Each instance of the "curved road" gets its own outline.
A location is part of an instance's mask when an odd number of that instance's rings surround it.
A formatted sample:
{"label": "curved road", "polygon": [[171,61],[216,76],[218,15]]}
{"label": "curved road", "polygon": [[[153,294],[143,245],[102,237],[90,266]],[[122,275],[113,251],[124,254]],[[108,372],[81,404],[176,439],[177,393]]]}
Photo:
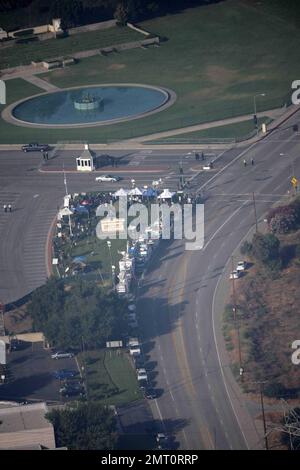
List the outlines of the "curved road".
{"label": "curved road", "polygon": [[[227,390],[231,385],[224,382],[224,371],[215,340],[217,333],[215,327],[218,321],[213,310],[213,302],[217,284],[231,255],[253,225],[255,219],[251,192],[255,192],[257,215],[262,216],[275,201],[281,199],[290,187],[292,159],[296,168],[299,151],[299,137],[288,127],[298,120],[296,115],[278,130],[262,141],[252,145],[226,165],[201,187],[207,198],[205,205],[205,245],[202,251],[184,251],[184,242],[178,241],[171,243],[164,241],[150,266],[140,287],[139,306],[142,316],[145,346],[150,365],[152,378],[164,393],[151,405],[155,417],[161,421],[161,429],[175,434],[181,449],[246,449],[251,447],[247,428],[240,415],[233,408]],[[243,158],[249,160],[254,157],[255,164],[244,167]],[[193,189],[201,190],[195,178]],[[281,151],[287,155],[280,156]]]}

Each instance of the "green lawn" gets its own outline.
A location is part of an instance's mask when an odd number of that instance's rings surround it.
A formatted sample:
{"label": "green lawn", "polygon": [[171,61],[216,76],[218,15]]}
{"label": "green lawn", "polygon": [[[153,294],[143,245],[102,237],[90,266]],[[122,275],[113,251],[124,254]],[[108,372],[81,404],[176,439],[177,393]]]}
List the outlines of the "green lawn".
{"label": "green lawn", "polygon": [[289,13],[285,6],[281,6],[282,2],[275,1],[273,9],[271,0],[253,3],[249,0],[228,0],[228,1],[187,10],[177,14],[164,16],[140,24],[146,29],[167,39],[158,47],[151,47],[145,50],[139,49],[110,54],[106,57],[97,56],[83,60],[75,66],[46,73],[42,77],[61,87],[102,83],[135,82],[166,87],[174,90],[177,95],[176,103],[162,112],[134,121],[95,128],[58,130],[37,130],[15,127],[1,122],[0,142],[39,140],[54,142],[60,140],[87,140],[92,143],[123,139],[215,120],[253,112],[253,95],[264,92],[267,96],[257,98],[258,111],[274,108],[288,102],[291,92],[291,82],[300,75],[300,63],[298,59],[298,51],[300,47],[300,29],[296,27],[293,10]]}
{"label": "green lawn", "polygon": [[134,368],[130,363],[128,354],[121,350],[99,350],[97,351],[87,351],[84,355],[80,353],[79,358],[80,366],[84,365],[86,369],[87,379],[88,397],[92,400],[96,400],[107,405],[119,405],[131,402],[142,397],[138,384]]}
{"label": "green lawn", "polygon": [[[176,136],[168,137],[155,141],[149,141],[147,142],[153,144],[158,143],[194,142],[203,140],[218,139],[231,139],[240,140],[245,139],[255,134],[253,120],[248,120],[237,123],[224,126],[220,126],[212,128],[181,134]],[[262,123],[270,123],[271,119],[267,117],[263,117],[258,119],[258,124],[260,129]]]}
{"label": "green lawn", "polygon": [[[71,251],[71,256],[74,257],[83,255],[87,256],[87,263],[92,266],[100,267],[102,274],[103,274],[109,277],[111,272],[111,259],[106,240],[101,240],[96,238],[96,235],[91,237],[87,237],[83,241],[78,241],[76,247],[73,247]],[[117,239],[111,241],[111,250],[112,264],[116,266],[116,272],[119,272],[119,264],[118,263],[122,256],[117,252],[126,250],[126,240]]]}
{"label": "green lawn", "polygon": [[36,61],[40,61],[57,57],[70,55],[74,53],[86,50],[90,50],[122,43],[144,39],[144,35],[126,27],[113,27],[106,30],[92,31],[58,39],[51,39],[43,41],[35,41],[31,43],[23,44],[17,44],[12,47],[5,48],[1,50],[0,61],[0,69],[29,64],[32,60]]}

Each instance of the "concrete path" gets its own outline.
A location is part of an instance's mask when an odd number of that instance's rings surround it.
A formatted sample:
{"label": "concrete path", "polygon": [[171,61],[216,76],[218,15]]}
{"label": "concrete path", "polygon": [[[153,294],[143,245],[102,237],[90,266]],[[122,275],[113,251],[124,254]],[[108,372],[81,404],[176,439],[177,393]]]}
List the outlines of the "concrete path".
{"label": "concrete path", "polygon": [[28,82],[48,92],[52,91],[56,91],[60,90],[60,88],[40,78],[35,75],[29,75],[27,76],[21,77]]}
{"label": "concrete path", "polygon": [[[151,134],[146,136],[138,137],[132,140],[136,142],[147,142],[153,140],[157,140],[192,132],[228,125],[245,121],[252,120],[253,118],[253,114],[245,114],[247,115],[236,116],[236,117],[213,121],[195,125],[167,131]],[[264,117],[266,116],[275,119],[279,117],[285,110],[285,108],[278,108],[273,110],[265,111],[257,113],[257,117]],[[130,142],[131,140],[126,141]]]}

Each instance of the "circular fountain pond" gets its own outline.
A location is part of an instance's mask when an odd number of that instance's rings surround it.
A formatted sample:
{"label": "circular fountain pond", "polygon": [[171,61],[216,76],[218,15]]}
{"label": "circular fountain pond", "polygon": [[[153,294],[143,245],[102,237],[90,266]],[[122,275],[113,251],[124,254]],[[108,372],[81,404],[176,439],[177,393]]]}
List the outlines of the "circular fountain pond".
{"label": "circular fountain pond", "polygon": [[164,109],[174,101],[173,93],[163,89],[150,86],[119,84],[117,85],[103,85],[66,89],[38,95],[14,104],[10,108],[10,116],[15,123],[22,125],[30,125],[38,127],[64,127],[102,125],[137,118]]}

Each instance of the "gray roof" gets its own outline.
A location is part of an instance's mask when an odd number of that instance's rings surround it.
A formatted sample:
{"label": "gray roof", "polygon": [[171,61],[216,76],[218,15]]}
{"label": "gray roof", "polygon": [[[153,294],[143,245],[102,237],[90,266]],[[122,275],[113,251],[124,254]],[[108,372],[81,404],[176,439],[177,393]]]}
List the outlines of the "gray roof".
{"label": "gray roof", "polygon": [[55,448],[55,443],[54,430],[52,424],[44,417],[48,410],[46,403],[37,403],[37,404],[14,406],[0,409],[0,449],[9,449],[13,448],[24,449],[29,447],[32,448],[36,448],[42,446],[49,448]]}

